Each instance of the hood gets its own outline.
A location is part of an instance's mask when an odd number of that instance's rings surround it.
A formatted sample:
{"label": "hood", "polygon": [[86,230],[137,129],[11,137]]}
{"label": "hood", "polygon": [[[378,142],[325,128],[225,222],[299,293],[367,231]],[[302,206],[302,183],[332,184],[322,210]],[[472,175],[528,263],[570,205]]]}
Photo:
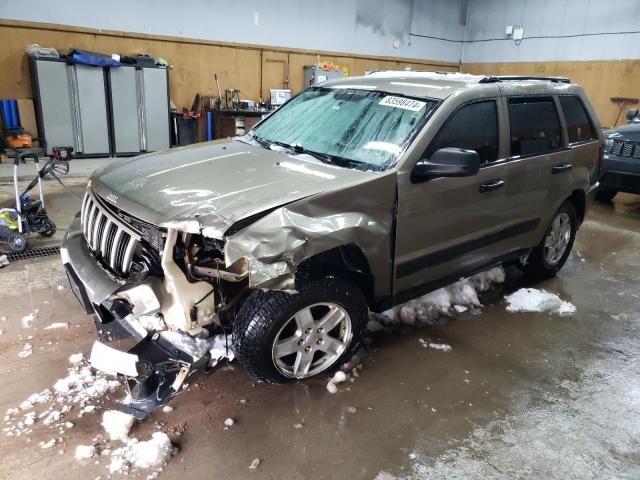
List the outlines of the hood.
{"label": "hood", "polygon": [[306,155],[292,155],[234,141],[226,143],[210,142],[148,154],[133,158],[118,160],[95,172],[91,180],[92,190],[125,212],[155,225],[171,227],[196,232],[208,226],[210,236],[221,236],[228,227],[239,220],[315,194],[366,181],[375,177],[374,173],[328,165]]}
{"label": "hood", "polygon": [[640,142],[640,123],[636,122],[623,125],[606,131],[605,134],[606,138],[610,138],[631,141]]}

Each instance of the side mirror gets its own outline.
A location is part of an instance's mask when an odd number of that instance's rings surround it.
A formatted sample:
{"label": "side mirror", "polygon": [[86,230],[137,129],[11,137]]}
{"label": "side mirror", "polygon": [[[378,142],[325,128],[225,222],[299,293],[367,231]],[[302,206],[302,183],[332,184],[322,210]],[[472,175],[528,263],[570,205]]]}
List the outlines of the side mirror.
{"label": "side mirror", "polygon": [[472,176],[478,173],[480,166],[480,160],[479,155],[476,151],[450,147],[438,150],[428,159],[421,159],[415,166],[411,175],[411,182],[416,183],[423,182],[435,177],[459,177]]}
{"label": "side mirror", "polygon": [[629,109],[626,114],[626,117],[628,121],[632,121],[633,119],[637,117],[640,112],[638,109]]}

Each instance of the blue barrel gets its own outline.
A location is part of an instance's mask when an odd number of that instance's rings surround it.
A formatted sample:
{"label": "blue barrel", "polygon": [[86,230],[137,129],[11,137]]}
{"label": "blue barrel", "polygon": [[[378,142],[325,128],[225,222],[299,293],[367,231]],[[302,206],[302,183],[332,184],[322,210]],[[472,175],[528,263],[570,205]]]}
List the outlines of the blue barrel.
{"label": "blue barrel", "polygon": [[213,123],[212,112],[207,110],[206,115],[206,135],[207,141],[209,141],[213,140]]}
{"label": "blue barrel", "polygon": [[9,130],[20,129],[20,120],[18,111],[17,102],[15,99],[4,99],[0,101],[0,106],[2,109],[2,114],[6,129]]}

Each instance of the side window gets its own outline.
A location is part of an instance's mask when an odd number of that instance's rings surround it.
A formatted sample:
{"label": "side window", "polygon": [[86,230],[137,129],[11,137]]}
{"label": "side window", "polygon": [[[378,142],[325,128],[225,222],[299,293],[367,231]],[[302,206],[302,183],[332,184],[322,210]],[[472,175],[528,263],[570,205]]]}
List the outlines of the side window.
{"label": "side window", "polygon": [[541,154],[559,149],[561,145],[561,127],[556,106],[552,97],[511,97],[509,102],[511,156],[519,156]]}
{"label": "side window", "polygon": [[465,105],[456,111],[446,122],[437,134],[426,151],[423,157],[428,158],[436,151],[442,148],[453,147],[474,150],[479,154],[481,164],[497,160],[498,154],[498,126],[496,101],[492,100],[475,102]]}
{"label": "side window", "polygon": [[567,96],[559,96],[560,103],[566,120],[569,143],[574,143],[588,140],[595,139],[595,133],[588,115],[581,100],[576,96]]}

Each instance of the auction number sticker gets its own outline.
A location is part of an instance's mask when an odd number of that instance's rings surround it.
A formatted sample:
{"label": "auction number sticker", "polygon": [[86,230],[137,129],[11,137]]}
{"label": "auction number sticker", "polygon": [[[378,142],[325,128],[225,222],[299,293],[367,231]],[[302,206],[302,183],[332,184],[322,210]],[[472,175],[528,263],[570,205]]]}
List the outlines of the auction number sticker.
{"label": "auction number sticker", "polygon": [[425,102],[403,97],[391,96],[387,96],[379,102],[379,105],[382,105],[396,108],[400,108],[416,112],[421,110],[426,104]]}

